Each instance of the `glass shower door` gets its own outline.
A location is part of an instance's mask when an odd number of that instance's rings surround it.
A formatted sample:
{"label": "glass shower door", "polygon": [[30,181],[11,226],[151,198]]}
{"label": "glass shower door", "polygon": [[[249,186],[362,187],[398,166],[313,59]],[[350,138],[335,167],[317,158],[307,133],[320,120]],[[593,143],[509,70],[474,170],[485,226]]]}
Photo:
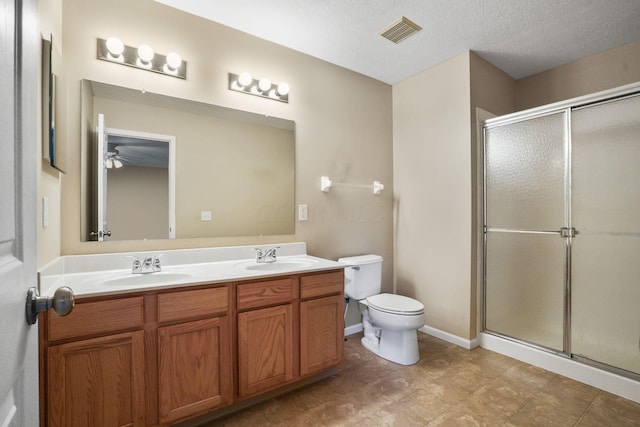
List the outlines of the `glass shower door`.
{"label": "glass shower door", "polygon": [[561,229],[567,228],[568,218],[565,190],[567,186],[567,142],[565,136],[566,111],[533,118],[517,122],[485,128],[485,317],[485,330],[558,351],[564,351],[565,347],[566,262],[567,239],[562,237]]}
{"label": "glass shower door", "polygon": [[586,107],[572,111],[572,221],[578,232],[572,244],[572,281],[571,352],[576,355],[640,375],[640,121],[640,95],[629,98]]}

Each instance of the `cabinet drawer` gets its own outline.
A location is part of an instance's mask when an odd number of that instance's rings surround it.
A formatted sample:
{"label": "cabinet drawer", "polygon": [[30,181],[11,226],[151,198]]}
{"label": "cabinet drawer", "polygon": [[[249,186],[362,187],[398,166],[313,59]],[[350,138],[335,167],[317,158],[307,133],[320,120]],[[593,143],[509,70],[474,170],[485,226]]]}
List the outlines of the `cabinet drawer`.
{"label": "cabinet drawer", "polygon": [[339,270],[333,272],[301,277],[301,299],[315,298],[321,296],[342,293],[344,290],[344,279],[343,270]]}
{"label": "cabinet drawer", "polygon": [[141,329],[143,325],[143,297],[126,298],[87,303],[80,303],[75,305],[72,311],[68,316],[60,317],[50,313],[47,314],[48,336],[49,341],[115,332],[124,330]]}
{"label": "cabinet drawer", "polygon": [[292,279],[288,278],[284,279],[274,280],[245,284],[240,284],[237,288],[237,309],[241,310],[266,306],[289,302],[295,298],[296,292]]}
{"label": "cabinet drawer", "polygon": [[229,291],[228,286],[166,293],[158,294],[158,322],[164,322],[188,319],[227,313],[229,305]]}

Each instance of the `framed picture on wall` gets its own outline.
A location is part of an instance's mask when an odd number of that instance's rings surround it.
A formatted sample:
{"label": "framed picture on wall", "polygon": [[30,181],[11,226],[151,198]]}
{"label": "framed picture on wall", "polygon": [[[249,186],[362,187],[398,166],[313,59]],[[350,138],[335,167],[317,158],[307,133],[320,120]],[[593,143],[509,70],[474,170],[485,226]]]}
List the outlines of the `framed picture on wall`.
{"label": "framed picture on wall", "polygon": [[60,166],[60,162],[57,156],[57,150],[56,131],[55,123],[56,113],[56,77],[53,70],[53,37],[51,36],[49,40],[43,38],[42,49],[42,114],[43,131],[42,140],[43,140],[42,149],[43,157],[48,160],[52,167],[64,173]]}

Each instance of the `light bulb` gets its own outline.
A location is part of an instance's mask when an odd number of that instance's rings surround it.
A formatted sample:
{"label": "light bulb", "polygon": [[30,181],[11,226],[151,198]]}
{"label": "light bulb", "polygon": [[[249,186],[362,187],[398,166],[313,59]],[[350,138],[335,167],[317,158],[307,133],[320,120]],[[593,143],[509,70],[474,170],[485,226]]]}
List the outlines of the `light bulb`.
{"label": "light bulb", "polygon": [[170,52],[166,57],[166,60],[167,64],[171,69],[175,70],[181,66],[182,62],[181,56],[174,52]]}
{"label": "light bulb", "polygon": [[155,56],[153,49],[149,46],[144,44],[139,46],[137,50],[138,56],[138,65],[147,68],[151,67],[151,62]]}
{"label": "light bulb", "polygon": [[284,96],[288,94],[290,89],[289,84],[285,82],[282,82],[278,85],[277,90],[277,91],[280,96]]}
{"label": "light bulb", "polygon": [[238,84],[243,87],[250,85],[252,83],[253,79],[250,73],[246,72],[244,72],[239,75],[238,80]]}
{"label": "light bulb", "polygon": [[260,90],[260,91],[264,92],[268,91],[271,87],[271,81],[267,78],[262,78],[259,82],[258,86]]}
{"label": "light bulb", "polygon": [[124,52],[124,44],[119,38],[115,37],[111,37],[107,39],[105,44],[107,48],[108,52],[107,57],[112,60],[118,61],[122,61],[123,59],[122,53]]}

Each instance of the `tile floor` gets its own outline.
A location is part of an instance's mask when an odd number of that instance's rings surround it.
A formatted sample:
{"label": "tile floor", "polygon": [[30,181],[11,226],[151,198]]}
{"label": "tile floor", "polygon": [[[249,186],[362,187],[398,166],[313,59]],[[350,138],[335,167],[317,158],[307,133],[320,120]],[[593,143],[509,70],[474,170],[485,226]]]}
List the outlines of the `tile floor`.
{"label": "tile floor", "polygon": [[232,426],[262,427],[267,426],[544,426],[640,426],[640,404],[616,396],[592,387],[490,351],[480,348],[469,351],[419,332],[421,360],[418,364],[408,367],[397,365],[377,357],[363,348],[359,341],[361,335],[350,336],[345,344],[345,357],[336,375],[311,385],[210,423],[205,427]]}

